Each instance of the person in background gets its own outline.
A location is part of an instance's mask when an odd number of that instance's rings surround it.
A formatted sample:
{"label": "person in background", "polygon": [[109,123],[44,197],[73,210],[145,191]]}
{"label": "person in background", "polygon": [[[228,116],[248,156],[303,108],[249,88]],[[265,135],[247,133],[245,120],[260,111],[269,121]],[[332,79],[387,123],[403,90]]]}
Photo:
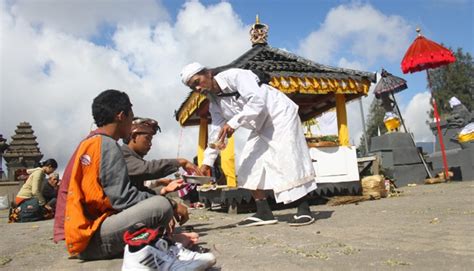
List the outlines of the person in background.
{"label": "person in background", "polygon": [[42,194],[44,198],[47,203],[46,204],[51,207],[53,211],[55,210],[58,191],[59,185],[60,184],[59,175],[57,172],[54,172],[49,175],[48,181],[43,182]]}
{"label": "person in background", "polygon": [[17,212],[18,216],[18,222],[38,221],[47,218],[51,218],[52,211],[52,207],[48,205],[43,195],[43,184],[45,181],[46,176],[54,172],[59,167],[55,159],[49,159],[40,163],[39,167],[27,170],[28,178],[17,194],[15,201],[17,208],[14,212]]}
{"label": "person in background", "polygon": [[251,130],[250,135],[242,151],[240,165],[237,175],[239,187],[250,190],[255,200],[257,209],[256,214],[238,223],[237,226],[255,226],[273,224],[278,222],[274,217],[266,198],[265,190],[273,190],[276,201],[286,203],[297,202],[297,213],[290,222],[289,226],[300,226],[310,224],[314,222],[309,206],[307,194],[316,189],[315,174],[298,113],[298,106],[283,93],[267,84],[255,73],[249,70],[233,68],[222,71],[215,69],[209,69],[198,63],[191,63],[183,68],[180,75],[183,83],[197,93],[206,95],[209,101],[209,110],[212,119],[209,136],[209,147],[205,150],[203,164],[200,170],[208,175],[220,150],[225,148],[225,139],[233,135],[234,131],[241,127]]}
{"label": "person in background", "polygon": [[[129,137],[134,115],[131,103],[127,94],[117,90],[106,90],[93,99],[92,114],[98,128],[80,143],[69,161],[62,179],[58,196],[54,228],[55,240],[65,239],[67,249],[70,255],[85,260],[105,259],[124,256],[123,270],[158,269],[162,265],[171,270],[180,266],[184,268],[202,270],[215,264],[215,257],[210,253],[198,253],[187,250],[182,245],[165,239],[163,229],[169,227],[173,217],[174,204],[165,197],[139,190],[131,184],[123,155],[117,140]],[[125,238],[125,233],[140,224],[142,229],[152,231],[159,241],[147,239],[145,235],[139,234],[130,239]],[[153,259],[149,263],[147,259]]]}

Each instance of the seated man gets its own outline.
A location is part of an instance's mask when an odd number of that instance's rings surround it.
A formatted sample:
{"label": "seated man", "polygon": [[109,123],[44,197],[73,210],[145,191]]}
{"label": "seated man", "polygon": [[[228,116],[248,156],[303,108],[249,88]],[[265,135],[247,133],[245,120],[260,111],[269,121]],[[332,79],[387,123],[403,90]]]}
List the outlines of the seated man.
{"label": "seated man", "polygon": [[[183,158],[151,160],[147,161],[142,158],[151,150],[153,137],[157,131],[161,131],[156,121],[148,118],[135,118],[132,123],[131,133],[129,138],[123,140],[125,144],[121,147],[124,158],[126,162],[131,183],[140,190],[154,193],[154,191],[145,186],[145,181],[162,178],[174,173],[181,167],[188,172],[200,172],[198,167],[191,162]],[[173,181],[170,179],[161,179],[150,183],[150,187],[161,185],[165,186],[161,189],[160,194],[163,195],[175,191],[183,186],[182,181]]]}
{"label": "seated man", "polygon": [[[145,183],[150,180],[156,180],[151,182],[151,187],[161,185],[163,186],[160,191],[160,195],[164,195],[177,190],[184,186],[183,180],[159,179],[165,177],[178,171],[180,167],[189,172],[200,172],[197,166],[184,158],[151,160],[144,160],[144,156],[150,151],[152,144],[153,137],[157,131],[161,131],[157,121],[147,118],[137,118],[133,119],[130,137],[123,140],[125,144],[121,148],[127,167],[129,176],[131,183],[141,191],[145,191],[155,194],[155,191],[149,188]],[[198,239],[198,234],[194,232],[188,233],[179,233],[173,235],[174,239],[180,242],[186,247],[196,244]],[[178,203],[175,217],[182,226],[188,219],[188,211],[186,206]]]}
{"label": "seated man", "polygon": [[[57,201],[54,233],[55,241],[65,238],[67,249],[71,255],[85,260],[104,259],[111,258],[123,255],[125,244],[123,237],[125,232],[130,228],[140,223],[151,229],[166,228],[172,219],[173,215],[173,208],[169,200],[164,197],[142,191],[131,185],[123,155],[116,140],[129,137],[133,116],[132,105],[126,93],[115,90],[106,90],[98,95],[93,101],[92,108],[93,117],[98,128],[80,143],[67,166],[61,183]],[[215,257],[209,253],[201,254],[184,249],[181,245],[170,242],[161,238],[160,244],[166,243],[170,245],[159,247],[148,245],[139,250],[132,250],[128,245],[124,258],[124,266],[137,269],[148,267],[143,264],[145,258],[155,258],[153,269],[158,269],[157,263],[164,264],[167,268],[172,269],[177,265],[185,265],[191,269],[205,269],[215,264]]]}

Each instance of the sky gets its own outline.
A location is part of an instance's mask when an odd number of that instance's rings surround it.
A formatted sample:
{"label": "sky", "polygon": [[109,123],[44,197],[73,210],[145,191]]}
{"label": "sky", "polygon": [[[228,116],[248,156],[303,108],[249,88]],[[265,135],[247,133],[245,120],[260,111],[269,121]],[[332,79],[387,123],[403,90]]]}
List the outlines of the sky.
{"label": "sky", "polygon": [[[159,121],[163,133],[156,135],[148,159],[183,157],[192,160],[197,150],[197,127],[181,128],[173,115],[190,91],[179,80],[179,72],[184,65],[196,61],[210,67],[227,64],[251,48],[248,32],[258,13],[261,22],[269,26],[269,46],[286,50],[321,64],[377,72],[383,67],[390,72],[407,80],[409,88],[396,95],[405,123],[417,141],[431,142],[434,138],[427,125],[429,106],[426,73],[402,74],[400,64],[405,52],[416,36],[415,28],[419,27],[427,38],[454,49],[461,48],[472,55],[474,47],[474,0],[375,0],[369,1],[287,0],[194,1],[162,0],[0,0],[0,134],[10,142],[17,125],[25,120],[31,124],[44,157],[57,159],[62,170],[77,145],[94,127],[91,111],[92,99],[105,89],[118,89],[128,93],[132,101],[135,115],[154,118]],[[351,144],[358,145],[362,133],[361,115],[358,102],[351,102],[347,108]],[[248,132],[238,130],[236,147],[237,151],[243,146]],[[375,95],[371,92],[362,99],[365,116]]]}

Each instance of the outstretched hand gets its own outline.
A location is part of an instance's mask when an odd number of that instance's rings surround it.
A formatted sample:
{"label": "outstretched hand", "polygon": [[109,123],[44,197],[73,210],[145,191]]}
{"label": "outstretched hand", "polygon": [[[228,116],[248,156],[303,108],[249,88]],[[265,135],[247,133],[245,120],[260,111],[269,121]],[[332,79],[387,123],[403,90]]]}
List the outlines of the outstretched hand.
{"label": "outstretched hand", "polygon": [[178,161],[180,165],[187,173],[191,175],[192,174],[199,176],[202,176],[202,173],[198,166],[191,162],[185,159],[180,158]]}
{"label": "outstretched hand", "polygon": [[211,167],[207,165],[203,164],[200,168],[200,172],[203,174],[199,175],[197,176],[211,176]]}
{"label": "outstretched hand", "polygon": [[165,186],[169,185],[174,179],[164,178],[162,178],[157,180],[153,183],[154,187],[155,187],[160,185]]}
{"label": "outstretched hand", "polygon": [[233,128],[226,123],[221,129],[219,132],[218,137],[218,139],[223,139],[226,135],[229,139],[232,136],[235,131]]}
{"label": "outstretched hand", "polygon": [[183,180],[181,179],[176,179],[178,180],[174,180],[171,182],[166,186],[161,189],[160,193],[161,195],[165,195],[168,193],[176,191],[182,188],[185,184]]}

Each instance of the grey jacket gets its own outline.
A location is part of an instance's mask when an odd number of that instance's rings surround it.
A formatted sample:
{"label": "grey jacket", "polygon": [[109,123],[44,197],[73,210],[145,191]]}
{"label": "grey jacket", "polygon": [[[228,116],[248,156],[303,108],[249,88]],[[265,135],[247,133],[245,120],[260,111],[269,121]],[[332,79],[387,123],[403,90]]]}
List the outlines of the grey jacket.
{"label": "grey jacket", "polygon": [[127,167],[130,180],[132,185],[136,186],[139,190],[154,193],[154,191],[144,186],[144,181],[148,180],[152,180],[165,177],[177,171],[180,166],[177,159],[163,159],[146,161],[135,152],[131,149],[125,143],[121,148]]}

